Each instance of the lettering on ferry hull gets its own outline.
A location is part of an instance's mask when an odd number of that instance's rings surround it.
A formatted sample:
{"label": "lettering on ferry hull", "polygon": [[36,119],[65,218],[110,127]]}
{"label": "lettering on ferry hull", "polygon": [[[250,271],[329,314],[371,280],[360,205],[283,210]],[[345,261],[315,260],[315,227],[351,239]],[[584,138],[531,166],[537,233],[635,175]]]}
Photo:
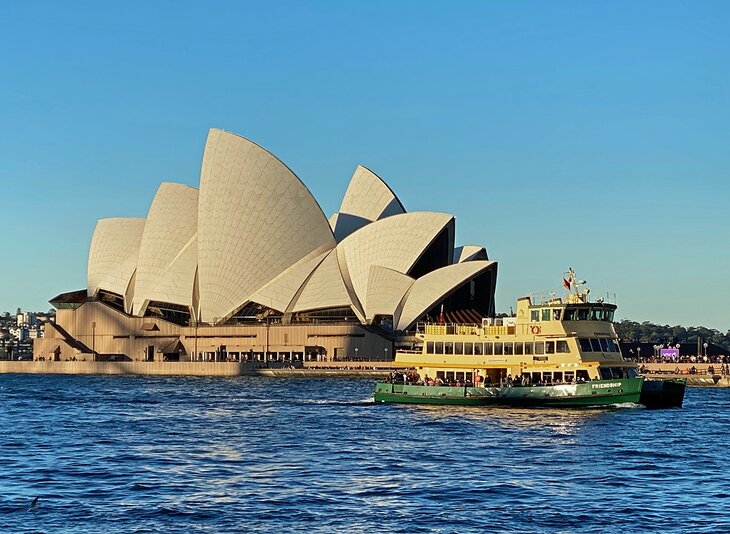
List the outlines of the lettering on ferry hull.
{"label": "lettering on ferry hull", "polygon": [[616,387],[620,387],[622,383],[603,383],[601,384],[591,384],[592,389],[598,389]]}

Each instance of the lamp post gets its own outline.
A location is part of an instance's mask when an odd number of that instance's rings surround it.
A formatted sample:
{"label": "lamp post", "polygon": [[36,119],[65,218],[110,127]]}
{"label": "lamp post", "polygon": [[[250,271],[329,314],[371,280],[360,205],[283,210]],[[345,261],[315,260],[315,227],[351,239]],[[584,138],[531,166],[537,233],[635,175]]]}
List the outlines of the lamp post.
{"label": "lamp post", "polygon": [[192,359],[191,357],[191,362],[197,359],[198,357],[198,334],[197,330],[198,326],[197,318],[193,318],[194,336],[194,355]]}
{"label": "lamp post", "polygon": [[707,359],[707,353],[708,343],[705,342],[703,345],[704,349],[704,356],[705,362]]}
{"label": "lamp post", "polygon": [[269,341],[269,318],[267,314],[266,319],[266,340],[264,356],[265,364],[268,369],[269,363],[268,363]]}
{"label": "lamp post", "polygon": [[96,322],[92,320],[92,361],[96,361],[95,340],[95,334]]}
{"label": "lamp post", "polygon": [[640,353],[641,355],[641,348],[639,345],[637,348],[637,354],[638,360],[639,362],[643,361],[641,359]]}
{"label": "lamp post", "polygon": [[358,358],[358,350],[359,350],[356,346],[354,350],[355,352],[355,359],[357,362]]}
{"label": "lamp post", "polygon": [[388,349],[386,346],[384,349],[385,360],[387,361],[388,359]]}

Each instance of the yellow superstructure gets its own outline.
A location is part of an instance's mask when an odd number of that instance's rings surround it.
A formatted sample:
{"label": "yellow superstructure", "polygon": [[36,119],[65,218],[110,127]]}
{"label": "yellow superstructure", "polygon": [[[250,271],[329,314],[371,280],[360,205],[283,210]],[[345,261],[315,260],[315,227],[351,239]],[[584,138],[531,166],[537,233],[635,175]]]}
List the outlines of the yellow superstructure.
{"label": "yellow superstructure", "polygon": [[566,299],[554,298],[535,303],[530,296],[518,300],[516,314],[511,317],[483,319],[482,324],[475,325],[453,324],[419,324],[417,336],[422,342],[421,350],[401,350],[396,353],[396,364],[417,369],[421,381],[437,380],[441,382],[479,385],[501,383],[514,380],[531,383],[556,384],[636,376],[635,364],[625,361],[621,354],[616,333],[612,322],[616,305],[602,302],[589,302],[586,294],[571,293]]}

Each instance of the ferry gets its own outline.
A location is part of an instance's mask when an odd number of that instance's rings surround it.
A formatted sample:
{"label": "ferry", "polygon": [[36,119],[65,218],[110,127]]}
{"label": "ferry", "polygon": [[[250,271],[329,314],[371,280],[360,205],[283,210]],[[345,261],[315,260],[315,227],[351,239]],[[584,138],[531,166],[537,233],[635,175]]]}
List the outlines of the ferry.
{"label": "ferry", "polygon": [[602,300],[590,301],[590,292],[570,269],[562,282],[569,294],[564,298],[549,294],[546,298],[524,297],[517,300],[516,313],[511,317],[483,319],[481,324],[445,324],[443,317],[436,323],[418,324],[416,335],[421,344],[420,350],[398,350],[394,359],[397,366],[412,371],[394,374],[390,381],[377,383],[374,392],[374,402],[383,403],[575,407],[611,405],[627,403],[642,404],[649,408],[681,406],[686,383],[679,381],[649,380],[638,373],[637,364],[623,359],[613,322],[616,305]]}

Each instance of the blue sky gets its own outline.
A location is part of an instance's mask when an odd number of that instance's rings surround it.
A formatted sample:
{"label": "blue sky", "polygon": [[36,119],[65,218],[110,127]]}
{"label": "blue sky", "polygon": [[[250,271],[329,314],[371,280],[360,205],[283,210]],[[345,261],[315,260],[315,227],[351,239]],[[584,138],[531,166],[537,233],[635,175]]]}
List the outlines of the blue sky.
{"label": "blue sky", "polygon": [[216,126],[248,137],[275,153],[300,176],[328,215],[337,210],[352,171],[359,162],[383,176],[409,210],[440,211],[457,215],[457,244],[483,244],[499,263],[497,308],[505,312],[522,294],[557,288],[568,265],[589,281],[594,294],[617,293],[620,318],[730,329],[730,145],[730,2],[441,2],[413,1],[326,2],[13,2],[0,0],[0,203],[3,225],[0,271],[0,309],[48,309],[47,299],[61,292],[84,287],[88,246],[96,219],[113,216],[144,216],[161,180],[197,184],[207,129]]}

